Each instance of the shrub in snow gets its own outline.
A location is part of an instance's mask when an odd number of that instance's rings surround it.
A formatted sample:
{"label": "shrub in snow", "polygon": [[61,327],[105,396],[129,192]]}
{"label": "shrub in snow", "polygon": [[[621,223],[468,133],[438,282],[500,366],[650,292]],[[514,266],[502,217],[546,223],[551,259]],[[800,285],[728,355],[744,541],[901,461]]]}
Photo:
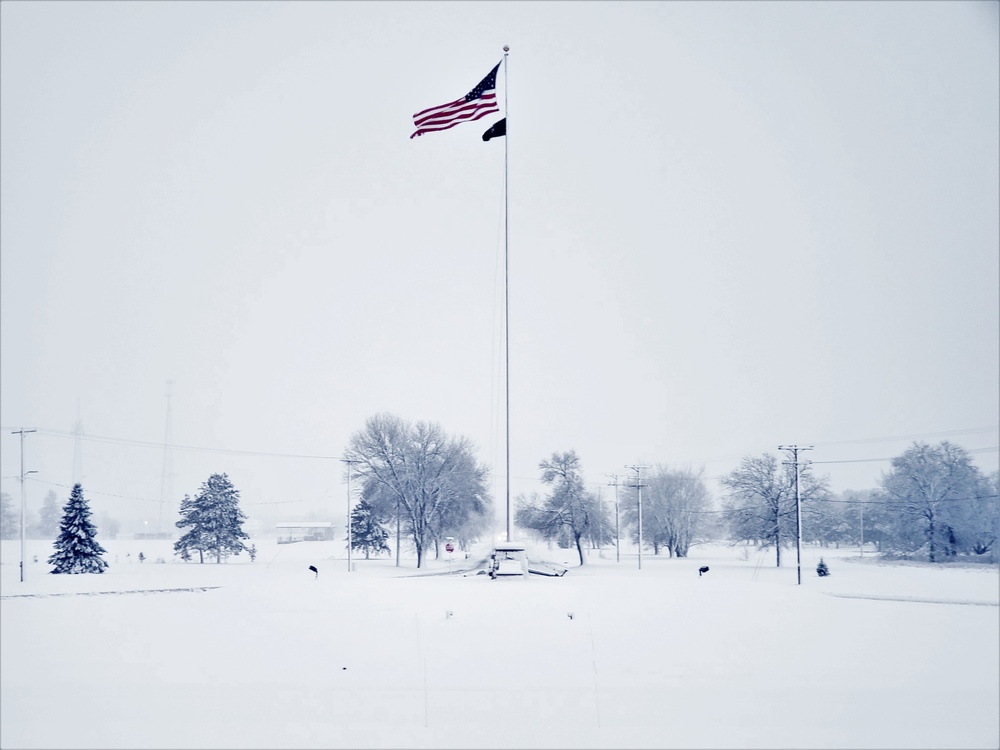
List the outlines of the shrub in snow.
{"label": "shrub in snow", "polygon": [[824,577],[829,575],[829,571],[828,567],[822,558],[821,558],[819,563],[817,567],[817,573],[819,577]]}
{"label": "shrub in snow", "polygon": [[90,521],[91,511],[84,497],[81,484],[77,483],[72,489],[70,498],[65,507],[58,537],[54,544],[56,550],[48,559],[48,563],[54,566],[52,574],[104,573],[108,564],[101,556],[107,552],[96,540],[96,528]]}

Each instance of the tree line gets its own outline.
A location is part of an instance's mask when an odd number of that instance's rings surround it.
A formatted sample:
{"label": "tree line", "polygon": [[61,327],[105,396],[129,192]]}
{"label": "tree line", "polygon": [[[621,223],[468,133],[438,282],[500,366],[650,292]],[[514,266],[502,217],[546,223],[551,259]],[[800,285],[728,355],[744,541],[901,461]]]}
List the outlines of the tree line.
{"label": "tree line", "polygon": [[615,540],[617,534],[640,545],[639,496],[642,503],[641,548],[683,558],[696,541],[725,540],[774,550],[776,567],[782,565],[782,550],[795,544],[801,529],[803,542],[825,545],[873,544],[883,555],[908,557],[938,562],[963,556],[997,562],[1000,533],[1000,474],[983,475],[965,450],[947,441],[934,446],[917,442],[891,461],[891,469],[884,474],[877,489],[832,494],[827,477],[817,477],[808,463],[793,464],[769,453],[744,457],[737,468],[720,478],[719,508],[715,506],[702,472],[656,465],[648,474],[625,481],[618,503],[607,504],[584,482],[580,460],[574,451],[555,453],[539,463],[540,479],[547,492],[518,496],[515,519],[518,526],[541,539],[575,549],[582,565],[585,546],[598,547]]}
{"label": "tree line", "polygon": [[[891,461],[891,469],[884,473],[877,488],[863,491],[849,491],[836,495],[829,491],[827,478],[815,477],[809,464],[800,465],[798,479],[803,541],[824,545],[849,545],[874,544],[880,553],[938,562],[967,556],[996,562],[1000,527],[1000,474],[983,475],[966,450],[945,440],[937,445],[917,442]],[[781,548],[796,539],[795,468],[786,461],[781,466],[774,455],[744,458],[740,466],[721,480],[724,489],[723,514],[730,540],[775,548],[776,564],[781,565]]]}
{"label": "tree line", "polygon": [[[58,535],[62,513],[57,493],[50,489],[46,494],[35,518],[31,508],[27,509],[26,528],[26,537],[32,539],[53,539]],[[20,509],[8,493],[4,492],[0,494],[0,539],[14,539],[20,537]],[[100,523],[107,537],[112,538],[121,530],[118,521],[103,513]]]}
{"label": "tree line", "polygon": [[[548,492],[517,496],[515,518],[518,526],[541,539],[565,547],[575,547],[581,565],[585,562],[584,547],[596,548],[618,542],[623,534],[635,544],[642,543],[643,548],[650,548],[657,554],[664,550],[670,557],[686,557],[691,547],[708,528],[703,516],[712,501],[702,473],[658,464],[648,475],[637,475],[634,482],[624,481],[621,486],[622,494],[613,502],[604,502],[601,492],[586,488],[580,458],[572,451],[556,452],[539,463],[540,479]],[[640,492],[642,508],[641,528],[639,517]]]}
{"label": "tree line", "polygon": [[[430,550],[439,556],[441,543],[452,538],[464,549],[493,527],[492,501],[485,484],[490,471],[475,459],[474,445],[466,438],[448,435],[439,425],[426,422],[409,423],[391,414],[379,414],[368,419],[363,428],[352,436],[344,456],[361,487],[360,498],[351,511],[352,545],[367,555],[390,552],[388,527],[395,526],[397,560],[401,545],[408,542],[417,553],[417,566],[421,568]],[[216,563],[247,550],[244,540],[249,538],[242,526],[247,519],[239,505],[240,494],[226,474],[212,474],[193,497],[186,494],[180,506],[180,518],[175,525],[184,532],[174,544],[174,551],[183,561],[214,559]],[[68,550],[66,559],[89,560],[87,571],[77,570],[77,563],[60,564],[55,572],[100,572],[103,550],[96,541],[97,529],[90,521],[90,511],[81,486],[76,484],[64,512],[63,521],[83,536],[73,542],[62,532],[56,540],[57,547]],[[0,523],[4,538],[18,536],[20,522],[8,495],[3,493]],[[43,519],[49,518],[54,492],[43,508]]]}
{"label": "tree line", "polygon": [[[874,545],[881,554],[943,561],[968,556],[996,562],[1000,532],[1000,474],[983,475],[965,450],[947,441],[934,445],[915,443],[892,461],[876,489],[833,494],[825,477],[817,477],[808,461],[796,467],[772,454],[744,457],[737,468],[720,478],[721,494],[715,503],[702,472],[659,464],[615,482],[615,498],[607,500],[584,479],[581,461],[575,451],[555,452],[537,464],[542,491],[516,497],[514,520],[522,532],[576,551],[581,565],[585,561],[584,549],[604,547],[622,538],[640,544],[639,495],[642,499],[641,545],[654,553],[683,558],[698,541],[725,540],[774,550],[776,566],[782,564],[782,550],[794,544],[800,532],[803,542],[824,545]],[[360,488],[349,518],[352,548],[369,556],[396,552],[398,565],[402,545],[413,548],[420,568],[430,552],[439,557],[443,541],[454,540],[463,551],[493,529],[493,502],[487,490],[488,468],[478,463],[470,440],[449,435],[437,423],[409,423],[386,412],[370,418],[350,439],[344,457]],[[225,474],[212,474],[193,497],[185,495],[176,526],[185,531],[173,548],[183,560],[214,558],[216,563],[247,550],[239,493]],[[74,549],[63,528],[72,514],[71,528],[93,529],[80,485],[76,485],[62,514],[57,545]],[[8,495],[3,492],[0,525],[4,538],[17,538],[20,520]],[[49,492],[37,525],[50,531],[58,515],[54,492]],[[802,528],[797,528],[796,489]]]}

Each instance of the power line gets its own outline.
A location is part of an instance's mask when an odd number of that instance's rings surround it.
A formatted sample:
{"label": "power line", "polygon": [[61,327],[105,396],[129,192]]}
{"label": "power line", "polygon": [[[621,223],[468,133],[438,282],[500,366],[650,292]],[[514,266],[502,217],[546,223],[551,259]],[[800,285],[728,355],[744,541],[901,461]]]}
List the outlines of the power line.
{"label": "power line", "polygon": [[945,437],[962,435],[977,434],[990,432],[995,433],[1000,432],[1000,425],[987,427],[971,428],[924,433],[916,433],[912,434],[870,438],[865,438],[836,441],[818,442],[813,444],[820,446],[847,445],[869,443],[888,442],[902,440],[913,440],[923,438]]}
{"label": "power line", "polygon": [[[987,433],[1000,433],[1000,426],[968,428],[921,433],[864,438],[857,438],[823,442],[815,441],[809,444],[822,447],[846,445],[864,444],[935,438],[940,438]],[[746,455],[758,453],[768,448],[760,448],[740,453],[734,453],[695,460],[677,461],[673,463],[690,464],[712,464],[741,458]],[[982,452],[997,451],[999,447],[992,447],[968,452]],[[875,461],[892,460],[887,458],[881,459],[855,459],[859,461]],[[831,461],[822,463],[836,463]],[[846,463],[847,461],[835,462]]]}
{"label": "power line", "polygon": [[[167,505],[176,504],[176,501],[168,500],[160,500],[129,495],[124,495],[97,490],[87,489],[84,491],[89,495],[99,495],[127,500],[133,500]],[[243,502],[241,499],[241,506],[273,505],[280,504],[287,504],[305,502],[305,500],[271,501],[263,502]],[[26,480],[50,486],[71,489],[73,488],[69,485],[33,477]]]}
{"label": "power line", "polygon": [[[75,431],[68,431],[45,428],[39,428],[35,431],[40,435],[150,448],[250,456],[318,460],[341,460],[341,456],[236,449],[186,445],[95,435],[81,435]],[[833,441],[812,444],[823,446],[862,444],[936,437],[945,437],[977,434],[1000,431],[1000,426],[984,427],[902,435]],[[891,461],[896,456],[884,457],[817,461],[811,462],[817,464],[831,464]],[[694,461],[682,461],[674,463],[693,464],[714,463],[741,457],[747,454],[729,454],[729,455]],[[1000,451],[1000,445],[982,448],[965,449],[967,453],[974,454]],[[516,476],[512,478],[524,480],[536,479],[533,477]]]}
{"label": "power line", "polygon": [[[162,449],[167,448],[174,450],[268,457],[337,460],[339,456],[256,451],[181,445],[167,443],[92,435],[84,435],[81,439],[96,442]],[[43,428],[37,430],[38,434],[56,437],[77,437],[74,433]]]}
{"label": "power line", "polygon": [[[813,461],[809,463],[817,464],[832,464],[855,463],[891,461],[899,456],[892,457],[888,457],[861,459],[827,460],[828,461]],[[973,454],[977,454],[1000,451],[1000,446],[991,446],[989,447],[970,449],[963,449],[966,453]]]}

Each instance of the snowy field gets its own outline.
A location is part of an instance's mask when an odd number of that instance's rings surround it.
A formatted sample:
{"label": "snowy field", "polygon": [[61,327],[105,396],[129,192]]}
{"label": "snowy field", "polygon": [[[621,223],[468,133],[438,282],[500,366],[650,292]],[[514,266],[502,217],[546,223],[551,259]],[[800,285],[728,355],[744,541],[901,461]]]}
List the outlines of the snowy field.
{"label": "snowy field", "polygon": [[644,556],[641,572],[633,552],[615,561],[614,549],[592,554],[581,569],[567,550],[528,547],[531,558],[571,564],[565,577],[494,581],[458,573],[471,560],[433,561],[419,573],[410,558],[398,569],[392,561],[355,559],[356,570],[349,573],[342,543],[305,542],[288,546],[255,539],[260,553],[253,564],[245,554],[221,565],[175,563],[169,542],[105,541],[110,570],[102,575],[48,575],[51,542],[28,542],[26,582],[19,582],[20,542],[2,542],[0,594],[0,748],[36,748],[997,748],[1000,743],[1000,582],[996,566],[885,565],[855,550],[822,550],[832,575],[816,577],[819,549],[803,550],[803,585],[796,586],[794,549],[778,571],[772,555],[721,546],[696,547],[685,561]]}

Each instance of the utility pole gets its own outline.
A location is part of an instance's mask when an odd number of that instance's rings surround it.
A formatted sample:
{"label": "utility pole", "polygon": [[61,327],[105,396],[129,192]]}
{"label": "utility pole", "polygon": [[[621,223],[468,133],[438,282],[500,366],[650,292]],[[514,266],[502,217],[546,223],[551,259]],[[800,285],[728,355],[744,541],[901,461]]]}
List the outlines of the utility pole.
{"label": "utility pole", "polygon": [[359,460],[351,459],[339,459],[348,465],[347,519],[348,539],[348,552],[347,556],[348,564],[348,572],[353,571],[352,562],[352,550],[353,544],[352,535],[351,512],[351,488],[352,464],[361,462]]}
{"label": "utility pole", "polygon": [[401,537],[400,514],[400,504],[398,494],[396,500],[396,555],[395,566],[400,568],[400,547]]}
{"label": "utility pole", "polygon": [[166,407],[166,419],[163,449],[164,447],[161,477],[161,488],[157,527],[156,531],[158,536],[162,533],[162,518],[164,506],[172,492],[172,487],[169,479],[172,475],[170,447],[171,439],[171,405],[173,380],[167,380]]}
{"label": "utility pole", "polygon": [[33,429],[27,430],[23,429],[10,433],[20,435],[20,478],[21,504],[20,527],[20,582],[24,583],[25,577],[26,504],[24,482],[25,475],[24,466],[24,439],[26,434],[37,432]]}
{"label": "utility pole", "polygon": [[615,486],[615,523],[616,545],[616,562],[620,562],[620,546],[619,523],[619,499],[618,490],[619,484],[618,479],[618,475],[614,474],[605,475],[611,477],[613,481],[608,483],[608,486]]}
{"label": "utility pole", "polygon": [[643,544],[642,531],[642,504],[641,493],[642,487],[647,486],[642,483],[641,471],[649,465],[626,465],[626,468],[630,468],[636,472],[636,480],[634,484],[628,485],[638,489],[638,569],[641,570],[642,566],[642,548]]}
{"label": "utility pole", "polygon": [[601,557],[603,530],[603,504],[602,489],[599,485],[598,490],[598,540],[597,545],[599,557]]}
{"label": "utility pole", "polygon": [[803,450],[812,450],[814,446],[802,446],[794,445],[788,446],[780,445],[778,449],[791,452],[793,457],[792,461],[788,461],[782,462],[786,465],[794,465],[795,472],[794,477],[794,481],[796,512],[797,559],[797,579],[798,585],[801,585],[801,514],[799,486],[799,468],[798,451]]}

